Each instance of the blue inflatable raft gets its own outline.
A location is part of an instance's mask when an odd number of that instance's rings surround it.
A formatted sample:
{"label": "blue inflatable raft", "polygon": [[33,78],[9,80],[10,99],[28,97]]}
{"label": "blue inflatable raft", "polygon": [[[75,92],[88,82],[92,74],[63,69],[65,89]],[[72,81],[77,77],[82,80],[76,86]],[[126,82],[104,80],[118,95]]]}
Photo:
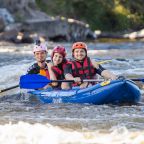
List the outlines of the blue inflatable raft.
{"label": "blue inflatable raft", "polygon": [[29,91],[29,93],[36,97],[36,99],[43,103],[81,103],[79,104],[86,103],[99,105],[104,104],[120,104],[127,103],[134,104],[140,101],[141,93],[140,95],[140,90],[136,84],[133,81],[129,80],[115,80],[113,81],[108,81],[102,82],[90,87],[83,89],[75,88],[77,89],[65,90],[39,90]]}

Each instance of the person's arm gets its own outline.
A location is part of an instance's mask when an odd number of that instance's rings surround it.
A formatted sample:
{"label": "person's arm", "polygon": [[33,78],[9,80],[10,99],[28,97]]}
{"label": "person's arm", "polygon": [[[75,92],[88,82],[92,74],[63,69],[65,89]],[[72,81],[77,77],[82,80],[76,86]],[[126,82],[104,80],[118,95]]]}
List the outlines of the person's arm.
{"label": "person's arm", "polygon": [[74,80],[76,82],[80,82],[81,81],[80,77],[73,77],[72,72],[72,68],[71,64],[67,64],[65,67],[64,71],[65,79],[68,80]]}
{"label": "person's arm", "polygon": [[101,76],[102,76],[106,79],[116,80],[117,78],[117,76],[108,70],[104,70],[103,72],[102,70]]}
{"label": "person's arm", "polygon": [[100,65],[96,62],[93,60],[92,61],[92,65],[97,69],[98,73],[99,74],[106,79],[110,79],[113,80],[117,79],[117,76],[108,70],[107,70]]}
{"label": "person's arm", "polygon": [[57,80],[57,79],[52,69],[53,66],[52,63],[46,63],[48,68],[50,79],[51,80]]}
{"label": "person's arm", "polygon": [[[50,78],[50,80],[57,80],[57,79],[52,69],[53,65],[52,63],[46,63],[47,65]],[[52,85],[53,86],[57,86],[59,84],[57,82],[53,82]]]}

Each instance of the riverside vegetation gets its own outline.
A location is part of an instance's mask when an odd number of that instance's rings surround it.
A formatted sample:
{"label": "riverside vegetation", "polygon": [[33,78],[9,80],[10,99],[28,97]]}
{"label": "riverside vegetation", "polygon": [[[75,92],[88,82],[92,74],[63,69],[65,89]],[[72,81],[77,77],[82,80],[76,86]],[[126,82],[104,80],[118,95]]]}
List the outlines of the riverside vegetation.
{"label": "riverside vegetation", "polygon": [[44,0],[36,0],[36,2],[39,8],[44,11],[49,15],[55,15],[55,16],[59,15],[67,17],[69,17],[83,21],[91,25],[89,26],[94,30],[99,29],[103,31],[118,31],[131,30],[135,30],[142,29],[144,26],[144,11],[143,6],[144,8],[144,4],[143,0],[139,0],[135,1],[131,0],[92,0],[88,1],[82,0],[70,0],[72,1],[66,0],[48,0],[50,1]]}

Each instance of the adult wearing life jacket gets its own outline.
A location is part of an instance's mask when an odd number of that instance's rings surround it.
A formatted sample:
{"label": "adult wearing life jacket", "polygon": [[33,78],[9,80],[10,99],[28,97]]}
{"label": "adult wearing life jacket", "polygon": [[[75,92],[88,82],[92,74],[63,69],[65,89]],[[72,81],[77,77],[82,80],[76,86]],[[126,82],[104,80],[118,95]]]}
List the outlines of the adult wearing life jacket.
{"label": "adult wearing life jacket", "polygon": [[[53,50],[51,56],[51,58],[53,65],[52,69],[55,74],[56,78],[59,80],[64,80],[64,69],[66,65],[68,62],[65,57],[66,57],[66,52],[65,47],[61,46],[56,46]],[[66,89],[67,85],[67,83],[66,83],[62,82],[64,83],[59,83],[58,86],[58,88]]]}
{"label": "adult wearing life jacket", "polygon": [[65,78],[68,80],[73,80],[75,81],[75,85],[79,85],[81,87],[79,88],[84,88],[88,86],[89,86],[90,83],[87,82],[81,83],[81,79],[92,79],[94,78],[96,74],[98,74],[107,79],[116,79],[117,77],[112,73],[104,68],[95,61],[90,59],[87,55],[87,45],[85,43],[81,42],[77,42],[73,44],[72,49],[72,53],[73,61],[72,59],[71,64],[68,64],[66,68],[64,74],[65,72]]}
{"label": "adult wearing life jacket", "polygon": [[[52,67],[53,65],[46,60],[47,56],[47,47],[44,43],[40,43],[40,41],[36,41],[38,42],[34,45],[33,49],[33,53],[36,60],[36,64],[35,62],[32,66],[31,65],[27,71],[27,74],[39,74],[45,76],[49,79],[52,80],[56,80],[56,77],[52,69]],[[49,84],[43,88],[46,89],[48,87],[50,86],[48,85],[54,86],[58,84],[56,83],[51,83],[53,84]]]}

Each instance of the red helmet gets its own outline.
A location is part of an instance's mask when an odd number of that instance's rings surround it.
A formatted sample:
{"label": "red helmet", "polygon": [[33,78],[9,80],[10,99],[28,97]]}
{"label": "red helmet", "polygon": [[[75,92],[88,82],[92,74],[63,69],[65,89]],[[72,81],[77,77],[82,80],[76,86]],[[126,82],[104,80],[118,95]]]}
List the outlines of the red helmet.
{"label": "red helmet", "polygon": [[54,55],[54,53],[58,53],[62,55],[64,59],[66,55],[66,52],[65,47],[61,46],[57,46],[55,47],[54,48],[52,52],[51,57],[52,59]]}
{"label": "red helmet", "polygon": [[85,49],[87,52],[87,45],[83,42],[75,42],[72,46],[72,51],[73,53],[74,49]]}

